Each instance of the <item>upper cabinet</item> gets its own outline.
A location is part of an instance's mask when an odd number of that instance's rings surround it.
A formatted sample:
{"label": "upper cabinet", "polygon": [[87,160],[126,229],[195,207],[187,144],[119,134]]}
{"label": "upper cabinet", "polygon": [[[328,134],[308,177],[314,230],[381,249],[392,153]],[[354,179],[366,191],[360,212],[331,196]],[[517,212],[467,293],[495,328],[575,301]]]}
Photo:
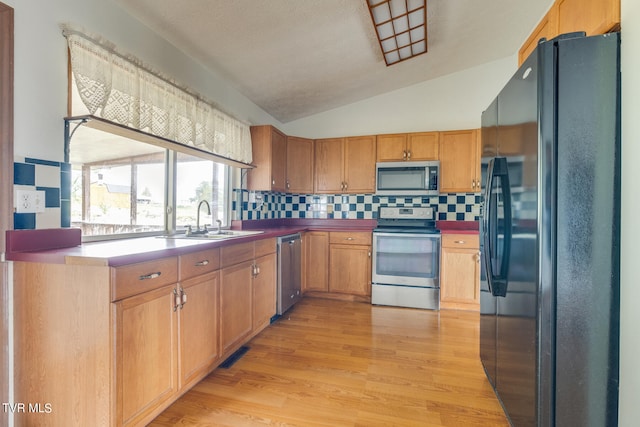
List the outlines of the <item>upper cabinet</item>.
{"label": "upper cabinet", "polygon": [[440,193],[473,192],[479,192],[481,188],[480,173],[480,139],[478,130],[473,129],[469,130],[440,132]]}
{"label": "upper cabinet", "polygon": [[287,136],[286,165],[287,176],[286,183],[287,192],[296,193],[313,193],[313,140],[304,138]]}
{"label": "upper cabinet", "polygon": [[519,52],[519,64],[522,64],[535,48],[541,38],[551,39],[558,35],[573,32],[583,31],[589,36],[618,30],[620,26],[620,0],[556,0],[552,6],[522,46]]}
{"label": "upper cabinet", "polygon": [[314,173],[316,193],[373,193],[375,189],[376,136],[362,136],[360,137],[320,139],[315,141],[315,164]]}
{"label": "upper cabinet", "polygon": [[275,191],[282,192],[286,191],[286,170],[287,136],[272,126],[266,125],[261,126],[254,126],[250,127],[252,142],[253,165],[257,166],[247,172],[247,189],[255,191]]}
{"label": "upper cabinet", "polygon": [[439,155],[439,132],[423,132],[419,133],[377,135],[377,162],[396,161],[414,161],[437,160]]}

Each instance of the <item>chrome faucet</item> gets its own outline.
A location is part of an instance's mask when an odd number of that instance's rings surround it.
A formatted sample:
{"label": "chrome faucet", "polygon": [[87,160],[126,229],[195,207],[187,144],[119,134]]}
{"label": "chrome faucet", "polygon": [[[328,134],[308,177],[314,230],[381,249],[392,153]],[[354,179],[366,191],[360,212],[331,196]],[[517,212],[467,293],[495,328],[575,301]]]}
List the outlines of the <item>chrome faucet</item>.
{"label": "chrome faucet", "polygon": [[211,215],[211,211],[209,203],[205,200],[201,200],[198,205],[197,212],[197,216],[196,231],[193,233],[206,233],[207,231],[206,224],[203,229],[204,230],[200,230],[200,212],[202,204],[206,204],[207,210],[207,215]]}

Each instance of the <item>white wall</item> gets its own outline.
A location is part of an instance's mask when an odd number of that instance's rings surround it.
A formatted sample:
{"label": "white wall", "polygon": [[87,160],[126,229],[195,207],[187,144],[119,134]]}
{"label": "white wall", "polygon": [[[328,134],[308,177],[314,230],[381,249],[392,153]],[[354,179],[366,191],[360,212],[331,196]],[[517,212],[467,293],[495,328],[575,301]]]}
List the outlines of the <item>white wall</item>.
{"label": "white wall", "polygon": [[517,55],[509,57],[381,95],[285,124],[281,130],[287,134],[313,138],[318,138],[403,132],[480,128],[481,113],[490,103],[516,70],[517,66]]}
{"label": "white wall", "polygon": [[640,82],[640,8],[640,2],[636,0],[622,0],[622,51],[621,55],[622,61],[622,203],[621,316],[620,396],[619,425],[623,427],[637,426],[640,421],[640,372],[638,358],[640,354],[640,311],[638,307],[640,300],[640,271],[638,267],[638,260],[640,236],[640,223],[638,219],[640,211],[640,167]]}
{"label": "white wall", "polygon": [[206,98],[219,104],[228,113],[241,120],[253,123],[271,123],[277,126],[277,121],[230,86],[217,75],[213,74],[156,35],[124,11],[112,1],[99,0],[2,0],[15,9],[15,94],[14,123],[15,155],[58,161],[63,160],[63,119],[67,114],[67,63],[66,40],[62,35],[59,27],[60,23],[67,23],[86,30],[112,42],[124,53],[132,54],[153,68],[200,93]]}

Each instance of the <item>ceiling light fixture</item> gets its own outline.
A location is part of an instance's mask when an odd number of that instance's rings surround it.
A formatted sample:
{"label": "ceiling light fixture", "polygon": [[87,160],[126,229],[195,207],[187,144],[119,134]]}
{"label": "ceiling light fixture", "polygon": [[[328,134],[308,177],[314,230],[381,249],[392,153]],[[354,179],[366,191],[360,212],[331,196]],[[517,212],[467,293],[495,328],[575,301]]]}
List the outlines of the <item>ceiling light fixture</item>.
{"label": "ceiling light fixture", "polygon": [[403,61],[427,52],[426,29],[426,0],[366,0],[384,58],[387,66]]}

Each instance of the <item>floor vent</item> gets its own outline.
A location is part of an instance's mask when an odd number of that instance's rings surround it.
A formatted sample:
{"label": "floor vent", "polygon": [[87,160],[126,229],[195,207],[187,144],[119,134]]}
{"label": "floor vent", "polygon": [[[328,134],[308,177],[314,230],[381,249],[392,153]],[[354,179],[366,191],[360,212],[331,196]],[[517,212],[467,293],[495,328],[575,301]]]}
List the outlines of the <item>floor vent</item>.
{"label": "floor vent", "polygon": [[221,367],[227,369],[229,368],[239,360],[250,348],[247,346],[242,346],[224,361],[220,366]]}

